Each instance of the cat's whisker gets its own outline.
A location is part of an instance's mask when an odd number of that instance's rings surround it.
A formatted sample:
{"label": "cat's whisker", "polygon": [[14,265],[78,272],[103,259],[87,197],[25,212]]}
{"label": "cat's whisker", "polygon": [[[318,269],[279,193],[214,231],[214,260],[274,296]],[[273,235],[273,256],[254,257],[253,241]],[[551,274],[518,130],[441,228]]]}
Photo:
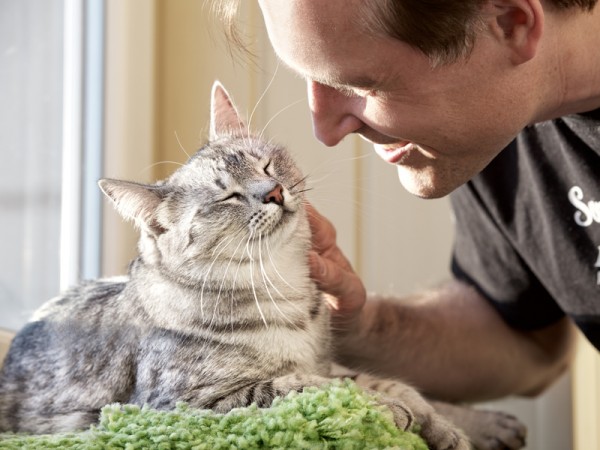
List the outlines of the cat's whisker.
{"label": "cat's whisker", "polygon": [[[330,166],[334,166],[337,170],[341,164],[374,157],[376,155],[372,152],[366,152],[364,154],[342,158],[337,158],[333,153],[331,157],[322,160],[308,171],[306,171],[307,177],[310,176],[313,184],[319,184],[324,180],[330,178],[335,172],[335,170],[328,170]],[[316,179],[312,177],[320,171],[324,171],[323,175]]]}
{"label": "cat's whisker", "polygon": [[[224,238],[218,242],[217,245],[215,245],[211,254],[211,257],[214,257],[216,252],[219,251],[219,255],[221,253],[222,249],[218,248],[225,242],[226,242],[226,238]],[[232,237],[234,237],[242,231],[244,230],[242,229],[238,230]],[[226,248],[231,240],[229,241],[227,241],[227,244],[225,245],[225,249]]]}
{"label": "cat's whisker", "polygon": [[270,80],[255,105],[251,112],[247,122],[248,132],[248,136],[252,135],[251,128],[252,120],[257,109],[259,105],[265,96],[272,85],[275,79],[279,69],[279,61],[277,61],[273,74]]}
{"label": "cat's whisker", "polygon": [[246,243],[246,253],[250,261],[252,262],[254,261],[254,257],[252,256],[252,252],[253,246],[251,249],[249,245],[253,238],[253,232]]}
{"label": "cat's whisker", "polygon": [[281,297],[285,299],[282,295],[273,284],[269,278],[266,272],[263,262],[261,249],[262,247],[262,232],[259,236],[259,241],[258,245],[259,251],[259,258],[261,273],[263,279],[263,283],[270,299],[274,306],[283,318],[291,324],[294,325],[294,322],[287,317],[285,313],[281,310],[279,306],[272,296],[267,284],[267,280],[275,290]]}
{"label": "cat's whisker", "polygon": [[[250,278],[252,290],[256,304],[258,310],[262,320],[264,323],[266,328],[268,328],[268,324],[261,308],[259,300],[257,295],[256,288],[254,281],[254,258],[250,257]],[[254,232],[249,236],[248,242],[252,241],[252,247],[249,251],[251,252],[254,246]],[[246,247],[248,250],[248,243]]]}
{"label": "cat's whisker", "polygon": [[326,162],[333,162],[337,164],[352,162],[364,159],[374,158],[377,155],[373,152],[368,152],[368,151],[364,153],[359,155],[345,157],[345,158],[336,159],[332,159],[328,161],[323,161]]}
{"label": "cat's whisker", "polygon": [[[204,290],[210,273],[215,263],[220,255],[228,246],[232,242],[236,235],[232,235],[229,239],[227,243],[212,260],[208,268],[203,275],[204,280],[201,288],[200,299],[200,306],[201,316],[204,317]],[[227,239],[225,237],[220,243],[221,243]]]}
{"label": "cat's whisker", "polygon": [[304,98],[299,98],[301,99],[296,100],[282,108],[271,117],[267,122],[258,135],[260,137],[262,137],[266,131],[266,130],[273,120],[275,119],[281,114],[292,107],[295,106],[304,101]]}
{"label": "cat's whisker", "polygon": [[162,160],[164,161],[159,161],[154,163],[147,166],[143,169],[138,172],[138,175],[140,175],[159,165],[164,164],[173,164],[179,166],[184,166],[185,164],[176,161],[166,160]]}
{"label": "cat's whisker", "polygon": [[[239,240],[239,241],[230,258],[224,271],[219,289],[213,310],[213,314],[211,320],[209,324],[209,328],[211,327],[214,321],[218,308],[220,301],[223,288],[229,268],[235,256],[243,241],[243,238]],[[236,237],[237,236],[240,232],[236,233]],[[239,263],[238,266],[239,269]]]}
{"label": "cat's whisker", "polygon": [[300,184],[306,181],[308,177],[308,175],[306,175],[303,177],[298,181],[289,187],[288,190],[291,191]]}
{"label": "cat's whisker", "polygon": [[[231,303],[231,317],[233,317],[234,297],[235,287],[237,283],[237,280],[240,267],[242,263],[243,260],[240,256],[234,277],[232,281],[231,300],[230,305]],[[234,331],[233,324],[233,322],[231,322],[231,328],[232,332]],[[233,257],[235,257],[236,253],[235,251]]]}
{"label": "cat's whisker", "polygon": [[297,191],[291,191],[292,194],[296,195],[310,191],[314,189],[315,188],[309,187],[311,188],[307,188]]}
{"label": "cat's whisker", "polygon": [[187,152],[182,144],[177,132],[178,131],[174,131],[174,134],[180,148],[183,152],[188,158],[189,159],[191,158],[190,154]]}
{"label": "cat's whisker", "polygon": [[327,173],[318,178],[315,178],[311,177],[311,182],[313,185],[317,185],[323,183],[323,181],[329,179],[332,175],[332,173]]}
{"label": "cat's whisker", "polygon": [[267,249],[267,253],[269,257],[273,269],[280,279],[289,287],[293,290],[299,293],[302,292],[290,284],[281,274],[277,268],[272,258],[272,252],[269,246],[269,241],[267,241],[266,244]]}
{"label": "cat's whisker", "polygon": [[[304,310],[298,306],[298,305],[291,301],[279,291],[279,290],[274,284],[265,272],[265,274],[266,280],[279,296],[284,301],[292,308],[297,312],[303,314]],[[268,291],[269,287],[265,285],[265,286]],[[275,306],[279,309],[277,305]],[[289,322],[292,323],[294,322]]]}

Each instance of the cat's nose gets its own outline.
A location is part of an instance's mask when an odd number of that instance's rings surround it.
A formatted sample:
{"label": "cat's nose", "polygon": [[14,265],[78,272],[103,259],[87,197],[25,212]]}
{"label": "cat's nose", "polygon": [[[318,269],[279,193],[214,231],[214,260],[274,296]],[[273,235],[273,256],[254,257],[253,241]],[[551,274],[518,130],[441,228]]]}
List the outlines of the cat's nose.
{"label": "cat's nose", "polygon": [[272,202],[278,205],[282,206],[284,202],[283,193],[283,189],[282,185],[278,183],[274,188],[263,197],[263,203],[270,203]]}

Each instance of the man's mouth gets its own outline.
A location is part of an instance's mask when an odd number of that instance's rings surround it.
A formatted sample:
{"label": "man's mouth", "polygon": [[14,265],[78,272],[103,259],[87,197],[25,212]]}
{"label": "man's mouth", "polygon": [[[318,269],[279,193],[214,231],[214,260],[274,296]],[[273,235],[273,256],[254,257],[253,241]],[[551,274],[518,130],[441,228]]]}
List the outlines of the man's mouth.
{"label": "man's mouth", "polygon": [[415,146],[415,144],[407,140],[399,140],[393,137],[378,133],[376,133],[371,129],[359,131],[358,134],[362,138],[373,145],[376,152],[383,160],[391,164],[400,164],[402,160]]}
{"label": "man's mouth", "polygon": [[382,159],[390,164],[399,164],[403,158],[407,155],[413,146],[412,142],[406,141],[402,141],[397,143],[391,144],[374,144],[374,148],[376,152]]}

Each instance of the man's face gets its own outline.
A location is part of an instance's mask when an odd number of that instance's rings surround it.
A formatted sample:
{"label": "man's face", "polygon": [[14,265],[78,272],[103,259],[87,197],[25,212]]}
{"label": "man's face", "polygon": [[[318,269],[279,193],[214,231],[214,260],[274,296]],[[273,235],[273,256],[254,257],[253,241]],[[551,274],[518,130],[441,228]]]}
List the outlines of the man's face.
{"label": "man's face", "polygon": [[482,32],[468,60],[433,68],[425,55],[398,40],[364,31],[360,19],[361,0],[260,0],[270,40],[278,56],[290,67],[307,79],[309,100],[316,137],[326,145],[333,146],[349,133],[357,133],[374,144],[375,151],[387,162],[397,166],[400,180],[406,189],[418,196],[432,198],[446,195],[484,168],[514,137],[528,122],[535,112],[527,108],[529,92],[517,67],[511,63],[508,51],[491,33]]}

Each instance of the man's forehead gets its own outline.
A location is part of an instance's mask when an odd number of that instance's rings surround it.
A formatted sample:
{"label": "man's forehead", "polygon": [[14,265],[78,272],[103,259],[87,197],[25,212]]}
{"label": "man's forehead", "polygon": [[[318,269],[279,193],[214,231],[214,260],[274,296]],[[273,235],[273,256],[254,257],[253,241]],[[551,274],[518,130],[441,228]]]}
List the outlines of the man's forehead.
{"label": "man's forehead", "polygon": [[326,51],[330,49],[334,51],[340,47],[349,44],[348,39],[354,39],[361,34],[360,20],[355,17],[360,3],[354,8],[349,7],[356,0],[259,0],[266,26],[273,45],[281,53],[290,53],[313,50],[317,48]]}
{"label": "man's forehead", "polygon": [[374,37],[362,32],[353,17],[343,12],[349,9],[347,2],[336,13],[333,5],[338,1],[330,0],[326,2],[309,0],[259,0],[272,45],[280,60],[292,70],[307,79],[331,86],[349,86],[368,89],[377,86],[383,67],[376,67],[375,56],[369,49],[374,49]]}

